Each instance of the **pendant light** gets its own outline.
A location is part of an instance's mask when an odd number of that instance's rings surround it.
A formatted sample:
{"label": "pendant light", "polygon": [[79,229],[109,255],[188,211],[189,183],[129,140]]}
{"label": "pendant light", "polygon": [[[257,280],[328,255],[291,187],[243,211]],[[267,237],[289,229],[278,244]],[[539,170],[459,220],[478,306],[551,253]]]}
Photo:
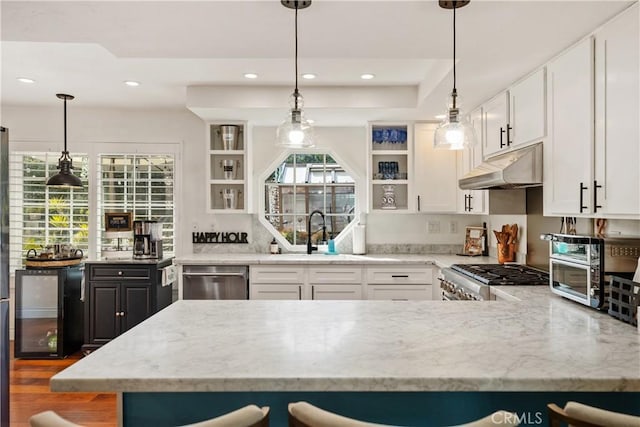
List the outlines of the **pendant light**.
{"label": "pendant light", "polygon": [[59,172],[55,175],[49,178],[46,184],[48,186],[55,186],[79,188],[83,187],[81,180],[70,171],[73,169],[72,160],[67,150],[67,100],[73,100],[75,96],[64,94],[56,94],[57,97],[64,100],[64,150],[58,161],[58,166]]}
{"label": "pendant light", "polygon": [[457,102],[456,75],[456,9],[464,6],[468,4],[470,0],[454,1],[449,1],[439,0],[439,6],[445,9],[453,9],[453,89],[451,95],[452,101],[444,120],[440,123],[435,132],[434,139],[434,149],[461,150],[476,143],[476,137],[474,128],[469,122],[466,116],[461,113]]}
{"label": "pendant light", "polygon": [[313,136],[313,129],[311,125],[304,116],[303,108],[303,98],[298,89],[298,10],[306,8],[311,5],[311,0],[281,0],[281,4],[286,7],[295,10],[295,88],[290,100],[290,104],[291,108],[285,119],[279,126],[277,130],[277,144],[281,146],[292,148],[306,148],[314,146]]}

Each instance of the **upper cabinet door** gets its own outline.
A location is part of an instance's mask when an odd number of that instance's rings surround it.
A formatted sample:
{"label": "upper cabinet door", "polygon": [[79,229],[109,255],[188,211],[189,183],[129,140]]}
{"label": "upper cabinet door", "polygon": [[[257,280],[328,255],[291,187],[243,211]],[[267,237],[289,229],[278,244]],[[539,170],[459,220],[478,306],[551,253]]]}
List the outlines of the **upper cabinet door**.
{"label": "upper cabinet door", "polygon": [[413,178],[416,197],[416,211],[428,213],[443,212],[456,213],[457,182],[456,159],[456,151],[450,150],[435,150],[433,146],[434,134],[437,124],[429,123],[415,124],[414,180]]}
{"label": "upper cabinet door", "polygon": [[640,180],[640,168],[638,163],[640,158],[639,105],[639,32],[638,5],[636,4],[619,17],[605,25],[595,36],[596,41],[595,54],[595,102],[596,110],[595,155],[595,180],[593,184],[593,209],[596,214],[619,215],[629,215],[636,219],[640,212],[640,192],[637,187]]}
{"label": "upper cabinet door", "polygon": [[[482,152],[482,147],[484,139],[484,133],[482,107],[480,107],[469,114],[469,120],[476,134],[476,145],[465,149],[458,152],[457,162],[458,180],[483,162]],[[487,190],[461,190],[456,183],[458,194],[458,203],[457,212],[464,214],[481,214],[485,213]]]}
{"label": "upper cabinet door", "polygon": [[593,121],[594,115],[593,94],[594,90],[593,61],[594,40],[589,37],[557,58],[548,65],[548,106],[549,134],[544,146],[544,215],[589,214],[592,210],[590,193],[593,182],[593,155],[594,133]]}
{"label": "upper cabinet door", "polygon": [[483,154],[485,158],[497,153],[509,147],[508,122],[508,92],[505,91],[483,105],[483,113],[485,133],[485,138],[483,148]]}
{"label": "upper cabinet door", "polygon": [[545,67],[526,78],[509,89],[509,107],[510,111],[509,124],[511,128],[509,146],[511,147],[532,142],[539,142],[544,138],[546,133],[545,76]]}

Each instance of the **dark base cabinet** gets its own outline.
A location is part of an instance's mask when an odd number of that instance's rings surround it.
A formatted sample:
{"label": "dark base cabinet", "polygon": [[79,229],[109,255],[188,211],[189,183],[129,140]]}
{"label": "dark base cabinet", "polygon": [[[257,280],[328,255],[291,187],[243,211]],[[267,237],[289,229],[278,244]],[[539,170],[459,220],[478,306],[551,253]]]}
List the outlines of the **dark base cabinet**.
{"label": "dark base cabinet", "polygon": [[171,303],[172,299],[172,286],[161,286],[161,280],[162,268],[172,264],[170,259],[158,262],[148,263],[116,263],[112,264],[100,263],[87,263],[85,276],[86,288],[85,313],[85,343],[82,347],[83,352],[88,353],[100,347],[119,335],[125,332]]}

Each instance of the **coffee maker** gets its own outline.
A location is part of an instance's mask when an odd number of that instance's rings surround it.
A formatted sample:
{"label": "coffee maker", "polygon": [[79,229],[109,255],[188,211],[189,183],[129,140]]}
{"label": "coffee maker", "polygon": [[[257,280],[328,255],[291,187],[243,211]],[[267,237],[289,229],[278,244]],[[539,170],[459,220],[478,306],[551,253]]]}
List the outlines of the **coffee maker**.
{"label": "coffee maker", "polygon": [[162,258],[162,223],[152,220],[137,220],[133,222],[134,237],[133,235],[133,259],[151,259]]}

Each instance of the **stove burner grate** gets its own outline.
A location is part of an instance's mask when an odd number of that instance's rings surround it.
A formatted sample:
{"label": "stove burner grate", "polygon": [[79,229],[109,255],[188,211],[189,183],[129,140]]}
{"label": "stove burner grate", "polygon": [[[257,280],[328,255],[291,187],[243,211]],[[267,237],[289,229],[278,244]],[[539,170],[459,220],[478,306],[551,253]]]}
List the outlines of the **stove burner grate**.
{"label": "stove burner grate", "polygon": [[548,273],[523,265],[516,265],[512,264],[508,265],[496,264],[455,264],[450,267],[455,270],[484,284],[505,286],[514,285],[548,285]]}

